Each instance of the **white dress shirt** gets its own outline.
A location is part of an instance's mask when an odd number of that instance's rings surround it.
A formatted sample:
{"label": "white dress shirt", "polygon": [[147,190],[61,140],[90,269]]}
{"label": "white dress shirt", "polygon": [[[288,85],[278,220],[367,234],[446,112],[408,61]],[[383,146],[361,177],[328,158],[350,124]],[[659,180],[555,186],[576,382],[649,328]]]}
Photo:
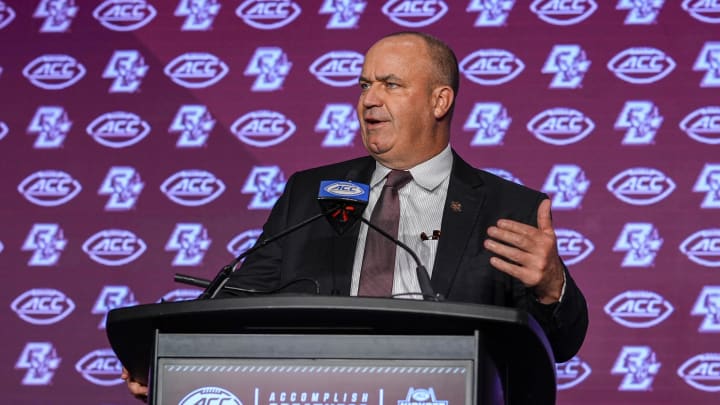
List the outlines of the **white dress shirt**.
{"label": "white dress shirt", "polygon": [[[453,161],[453,157],[450,144],[441,153],[409,170],[414,179],[399,190],[400,210],[400,220],[398,234],[398,239],[414,250],[431,276],[439,240],[435,239],[422,240],[420,235],[424,233],[430,238],[435,230],[441,230],[442,218]],[[416,273],[416,264],[411,255],[399,246],[396,252],[394,277],[392,295],[405,294],[398,297],[422,299],[421,295],[406,295],[410,293],[420,293],[420,288]],[[369,220],[390,169],[376,162],[376,168],[371,179],[368,205],[363,214],[364,218]],[[368,227],[365,223],[361,223],[354,259],[351,287],[351,295],[357,295]]]}

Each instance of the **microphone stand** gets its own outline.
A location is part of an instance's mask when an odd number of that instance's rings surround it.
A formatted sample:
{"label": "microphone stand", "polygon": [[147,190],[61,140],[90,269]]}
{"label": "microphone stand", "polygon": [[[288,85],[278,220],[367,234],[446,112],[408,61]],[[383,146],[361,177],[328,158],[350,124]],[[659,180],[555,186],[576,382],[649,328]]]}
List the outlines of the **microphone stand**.
{"label": "microphone stand", "polygon": [[416,272],[422,296],[424,300],[429,300],[438,302],[443,300],[442,294],[435,293],[431,285],[431,281],[427,270],[413,250],[404,243],[394,237],[368,220],[361,216],[358,218],[364,223],[374,230],[378,232],[386,238],[392,241],[410,254],[416,263]]}
{"label": "microphone stand", "polygon": [[215,298],[229,280],[230,276],[234,273],[238,264],[247,256],[269,244],[317,220],[326,216],[328,212],[321,212],[273,236],[271,236],[260,241],[255,245],[238,256],[232,261],[221,269],[215,277],[207,286],[207,287],[197,299],[211,299]]}

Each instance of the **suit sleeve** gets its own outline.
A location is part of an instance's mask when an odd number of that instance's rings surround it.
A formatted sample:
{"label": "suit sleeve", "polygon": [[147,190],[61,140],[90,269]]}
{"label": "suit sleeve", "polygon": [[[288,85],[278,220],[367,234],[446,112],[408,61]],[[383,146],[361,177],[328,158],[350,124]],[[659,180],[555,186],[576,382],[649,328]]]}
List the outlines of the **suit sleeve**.
{"label": "suit sleeve", "polygon": [[[242,264],[231,276],[227,285],[260,292],[272,290],[280,285],[281,277],[280,271],[283,260],[283,241],[279,240],[265,246],[248,256]],[[276,203],[263,227],[262,233],[258,238],[256,245],[267,238],[277,234],[287,228],[290,203],[295,178],[295,174],[288,179],[282,194]],[[240,293],[231,293],[225,290],[219,296],[224,297],[243,295]]]}

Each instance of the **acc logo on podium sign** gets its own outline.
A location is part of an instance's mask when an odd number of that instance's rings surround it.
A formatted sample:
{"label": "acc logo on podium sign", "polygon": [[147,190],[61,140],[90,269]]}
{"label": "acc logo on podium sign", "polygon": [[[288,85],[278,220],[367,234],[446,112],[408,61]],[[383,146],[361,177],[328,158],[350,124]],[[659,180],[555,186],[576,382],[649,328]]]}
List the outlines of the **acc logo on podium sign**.
{"label": "acc logo on podium sign", "polygon": [[223,388],[211,386],[205,386],[197,389],[189,393],[180,401],[178,405],[214,404],[233,405],[243,405],[243,403],[231,392]]}

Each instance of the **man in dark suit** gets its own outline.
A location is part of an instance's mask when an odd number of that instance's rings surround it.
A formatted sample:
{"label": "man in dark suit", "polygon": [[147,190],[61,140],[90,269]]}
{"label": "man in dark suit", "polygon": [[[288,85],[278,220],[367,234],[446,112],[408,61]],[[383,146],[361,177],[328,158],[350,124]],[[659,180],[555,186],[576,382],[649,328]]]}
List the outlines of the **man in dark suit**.
{"label": "man in dark suit", "polygon": [[[568,360],[578,351],[585,337],[588,321],[585,299],[559,257],[551,221],[550,202],[545,195],[471,167],[449,147],[450,125],[459,79],[457,59],[449,47],[435,38],[424,34],[404,32],[385,37],[372,46],[366,55],[360,79],[361,92],[357,106],[363,142],[370,156],[299,172],[290,177],[283,194],[274,207],[263,229],[263,237],[274,235],[318,213],[317,192],[322,180],[350,180],[371,185],[366,218],[374,211],[389,173],[409,174],[413,177],[396,191],[401,213],[397,229],[399,239],[419,251],[431,275],[432,288],[450,301],[469,302],[520,308],[532,314],[546,332],[557,362]],[[371,233],[364,224],[352,227],[340,236],[327,221],[317,221],[253,253],[232,276],[227,285],[266,292],[288,284],[287,291],[311,291],[296,280],[309,279],[317,281],[321,295],[375,295],[365,293],[365,263],[373,260]],[[414,263],[406,253],[393,247],[394,256],[387,295],[406,295],[419,292]],[[130,390],[137,393],[146,388],[129,381]]]}
{"label": "man in dark suit", "polygon": [[[448,300],[517,307],[528,311],[538,320],[548,336],[557,361],[565,361],[576,353],[583,341],[588,323],[585,300],[558,255],[550,214],[550,202],[545,195],[471,167],[449,148],[450,124],[458,82],[457,59],[445,44],[425,34],[404,32],[384,37],[367,52],[360,80],[361,92],[357,106],[363,142],[371,156],[299,172],[291,176],[263,229],[263,236],[273,235],[318,213],[317,190],[322,180],[350,180],[371,185],[370,202],[364,214],[369,218],[387,173],[392,169],[411,172],[413,180],[399,191],[403,211],[400,221],[399,239],[421,250],[434,243],[425,256],[433,289]],[[229,285],[262,291],[266,291],[302,278],[318,281],[321,294],[363,295],[360,284],[365,241],[370,237],[366,226],[356,226],[339,236],[327,221],[316,222],[252,254],[230,280]],[[392,295],[418,292],[414,264],[405,252],[397,250]],[[439,238],[421,241],[419,229],[431,234],[434,229],[441,230]],[[296,283],[287,290],[311,290],[307,284]]]}

